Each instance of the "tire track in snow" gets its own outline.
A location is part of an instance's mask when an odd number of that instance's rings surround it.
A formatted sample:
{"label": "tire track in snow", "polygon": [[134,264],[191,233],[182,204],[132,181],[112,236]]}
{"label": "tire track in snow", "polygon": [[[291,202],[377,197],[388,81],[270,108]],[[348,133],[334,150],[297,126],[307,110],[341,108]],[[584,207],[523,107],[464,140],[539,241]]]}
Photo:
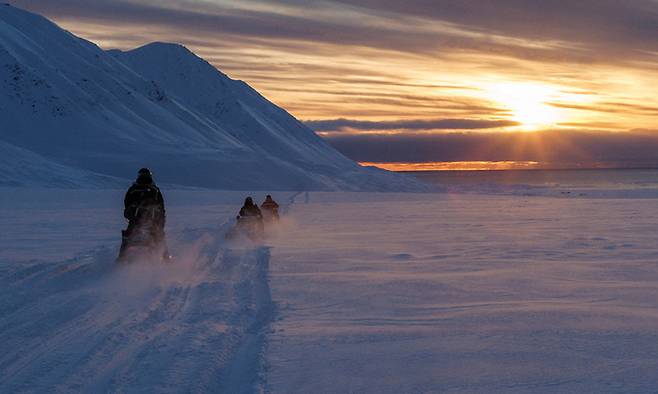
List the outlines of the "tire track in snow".
{"label": "tire track in snow", "polygon": [[106,249],[59,263],[31,265],[2,276],[6,284],[0,292],[0,387],[9,392],[78,391],[101,392],[131,392],[146,391],[169,392],[220,392],[243,393],[262,391],[263,350],[274,311],[268,281],[269,249],[263,245],[231,249],[224,240],[224,234],[231,224],[225,223],[215,228],[190,230],[183,233],[183,243],[189,244],[179,260],[170,266],[135,265],[116,270],[111,252]]}

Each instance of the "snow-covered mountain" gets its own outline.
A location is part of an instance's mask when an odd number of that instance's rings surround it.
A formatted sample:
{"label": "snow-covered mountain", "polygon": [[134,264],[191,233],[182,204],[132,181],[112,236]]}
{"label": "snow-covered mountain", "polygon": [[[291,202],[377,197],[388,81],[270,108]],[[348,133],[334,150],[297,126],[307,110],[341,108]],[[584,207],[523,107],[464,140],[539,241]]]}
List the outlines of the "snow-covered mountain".
{"label": "snow-covered mountain", "polygon": [[160,182],[224,189],[326,190],[416,190],[422,187],[415,181],[402,176],[370,168],[363,168],[333,149],[311,130],[285,111],[270,102],[244,82],[231,79],[184,47],[176,44],[155,43],[130,51],[104,51],[92,43],[75,36],[42,17],[7,5],[0,6],[0,155],[22,159],[0,161],[0,171],[6,174],[23,174],[14,168],[15,163],[30,161],[30,178],[4,179],[5,184],[45,184],[39,180],[68,179],[68,184],[86,185],[91,180],[114,183],[117,178],[132,178],[137,168],[151,166]]}

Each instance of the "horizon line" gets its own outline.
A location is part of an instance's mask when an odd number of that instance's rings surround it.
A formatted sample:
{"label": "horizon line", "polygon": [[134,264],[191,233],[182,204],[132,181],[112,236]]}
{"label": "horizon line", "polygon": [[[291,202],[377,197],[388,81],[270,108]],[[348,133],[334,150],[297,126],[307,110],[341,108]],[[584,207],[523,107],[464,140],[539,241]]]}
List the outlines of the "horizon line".
{"label": "horizon line", "polygon": [[566,165],[562,166],[552,165],[543,165],[539,162],[531,161],[450,161],[447,162],[358,162],[359,165],[369,167],[375,167],[389,171],[398,172],[426,172],[449,171],[469,172],[470,171],[558,171],[581,170],[657,170],[658,166],[638,165],[624,166],[599,164],[601,165]]}

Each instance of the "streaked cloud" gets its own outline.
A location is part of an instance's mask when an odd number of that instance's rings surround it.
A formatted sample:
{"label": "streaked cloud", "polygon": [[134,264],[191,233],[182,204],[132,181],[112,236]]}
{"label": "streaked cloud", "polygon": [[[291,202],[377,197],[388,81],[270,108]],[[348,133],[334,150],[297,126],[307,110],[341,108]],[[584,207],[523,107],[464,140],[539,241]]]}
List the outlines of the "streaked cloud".
{"label": "streaked cloud", "polygon": [[[658,101],[653,88],[658,85],[658,0],[583,0],[575,1],[509,0],[487,1],[467,0],[189,0],[13,0],[12,4],[49,16],[64,27],[107,48],[129,49],[155,40],[181,42],[231,76],[246,81],[275,102],[323,133],[349,129],[350,135],[332,136],[331,142],[348,153],[365,142],[376,148],[375,137],[388,142],[387,153],[404,156],[406,147],[425,141],[440,153],[445,149],[423,139],[442,140],[457,157],[461,148],[471,161],[490,160],[476,157],[466,141],[489,139],[481,133],[461,136],[460,145],[452,142],[459,134],[427,136],[427,131],[456,130],[478,130],[504,134],[489,141],[509,153],[504,144],[518,144],[514,133],[545,128],[565,133],[565,139],[545,138],[546,143],[585,143],[575,137],[608,140],[608,134],[596,134],[590,130],[626,132],[631,129],[656,129]],[[493,90],[532,92],[546,91],[545,95],[525,104],[525,97],[500,97]],[[519,120],[531,118],[533,111],[542,111],[551,124],[537,125],[519,124]],[[402,136],[380,135],[375,131],[410,130]]]}
{"label": "streaked cloud", "polygon": [[516,126],[520,125],[517,122],[506,120],[464,119],[422,119],[398,121],[361,121],[352,119],[338,118],[340,119],[306,121],[305,124],[316,131],[337,131],[346,129],[367,131],[380,130],[458,130],[489,129]]}

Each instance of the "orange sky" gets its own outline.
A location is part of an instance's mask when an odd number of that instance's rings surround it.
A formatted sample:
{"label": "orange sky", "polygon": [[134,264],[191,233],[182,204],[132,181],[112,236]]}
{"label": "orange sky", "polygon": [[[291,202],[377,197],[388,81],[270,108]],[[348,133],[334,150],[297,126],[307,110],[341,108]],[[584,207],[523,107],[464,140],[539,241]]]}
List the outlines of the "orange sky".
{"label": "orange sky", "polygon": [[[651,0],[622,2],[611,0],[583,0],[576,2],[548,2],[536,0],[503,0],[495,2],[445,0],[441,1],[412,0],[404,2],[389,0],[324,1],[200,0],[165,0],[155,3],[141,0],[19,0],[12,3],[48,16],[67,29],[106,48],[128,49],[153,41],[179,41],[235,79],[243,79],[298,118],[307,121],[327,139],[348,134],[501,133],[535,132],[540,131],[632,132],[658,129],[658,98],[655,93],[658,80],[658,2]],[[444,161],[441,156],[418,161]],[[480,161],[480,157],[468,157],[463,160]],[[393,157],[380,161],[400,161]]]}

